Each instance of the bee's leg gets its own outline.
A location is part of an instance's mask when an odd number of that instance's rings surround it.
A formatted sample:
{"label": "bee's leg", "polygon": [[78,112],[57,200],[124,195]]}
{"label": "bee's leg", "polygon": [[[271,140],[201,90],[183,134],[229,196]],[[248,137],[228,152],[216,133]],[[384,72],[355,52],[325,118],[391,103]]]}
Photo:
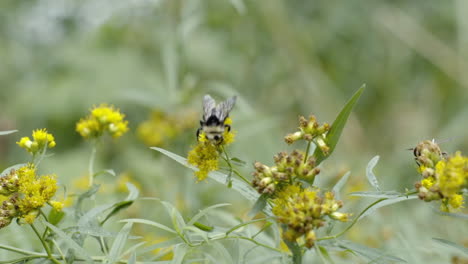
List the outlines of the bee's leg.
{"label": "bee's leg", "polygon": [[231,130],[231,126],[227,124],[223,125],[225,126],[225,129],[226,127],[229,133]]}
{"label": "bee's leg", "polygon": [[197,142],[199,140],[199,136],[202,129],[203,128],[198,128],[196,134]]}

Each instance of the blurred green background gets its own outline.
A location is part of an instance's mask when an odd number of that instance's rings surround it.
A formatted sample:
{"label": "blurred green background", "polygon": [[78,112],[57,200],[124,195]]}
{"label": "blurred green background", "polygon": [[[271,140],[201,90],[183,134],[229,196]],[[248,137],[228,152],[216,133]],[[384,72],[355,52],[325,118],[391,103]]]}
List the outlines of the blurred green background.
{"label": "blurred green background", "polygon": [[[118,177],[104,176],[100,179],[108,190],[122,190],[121,183],[129,180],[138,185],[145,196],[154,196],[172,202],[188,216],[208,205],[224,202],[232,203],[231,213],[241,217],[250,209],[237,193],[211,181],[196,184],[191,172],[147,147],[157,145],[184,156],[195,142],[203,95],[209,93],[219,101],[236,94],[239,101],[231,114],[238,139],[230,148],[231,154],[249,163],[242,171],[249,176],[253,160],[272,165],[272,156],[279,151],[305,147],[300,145],[288,146],[282,140],[283,136],[297,128],[297,116],[315,114],[320,122],[331,122],[349,97],[364,83],[368,85],[347,125],[335,153],[323,165],[318,184],[329,189],[347,170],[353,172],[345,192],[370,190],[365,178],[365,165],[375,154],[381,157],[376,173],[383,189],[401,191],[412,188],[418,177],[410,148],[422,140],[435,138],[447,152],[466,151],[468,144],[468,2],[464,0],[446,1],[344,1],[160,0],[117,1],[113,0],[50,0],[32,1],[2,0],[0,6],[0,130],[18,129],[19,133],[0,137],[0,167],[4,168],[29,160],[28,155],[14,144],[23,136],[30,136],[32,129],[45,127],[56,136],[55,154],[43,162],[41,169],[44,173],[57,173],[60,182],[72,190],[79,190],[87,171],[90,147],[74,130],[76,121],[88,114],[90,108],[103,102],[114,104],[127,115],[132,130],[119,140],[106,140],[99,149],[96,168],[113,168]],[[436,215],[429,204],[414,200],[379,210],[376,214],[365,219],[348,234],[349,239],[375,247],[380,247],[413,263],[449,263],[452,256],[461,254],[431,241],[432,236],[468,245],[466,222]],[[347,211],[356,212],[371,201],[343,196]],[[158,210],[138,211],[138,206],[133,212],[140,217],[155,219]],[[18,228],[9,226],[12,231],[0,230],[0,239]]]}

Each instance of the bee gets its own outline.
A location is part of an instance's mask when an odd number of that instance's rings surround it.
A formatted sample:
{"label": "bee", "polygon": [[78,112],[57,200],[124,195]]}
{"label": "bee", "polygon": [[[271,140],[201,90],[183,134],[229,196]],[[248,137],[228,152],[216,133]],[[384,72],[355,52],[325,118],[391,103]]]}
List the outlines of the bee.
{"label": "bee", "polygon": [[230,98],[218,104],[216,104],[215,100],[209,95],[205,95],[203,99],[203,113],[202,120],[200,120],[200,127],[197,131],[197,141],[201,132],[205,133],[207,139],[217,145],[218,145],[224,141],[223,134],[226,128],[229,132],[231,128],[229,124],[225,124],[225,121],[236,102],[236,96]]}

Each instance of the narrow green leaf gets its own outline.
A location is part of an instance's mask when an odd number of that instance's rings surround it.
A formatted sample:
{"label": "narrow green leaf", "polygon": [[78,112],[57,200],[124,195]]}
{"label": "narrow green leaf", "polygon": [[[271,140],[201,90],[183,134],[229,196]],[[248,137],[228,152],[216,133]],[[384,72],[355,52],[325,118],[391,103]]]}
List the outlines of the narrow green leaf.
{"label": "narrow green leaf", "polygon": [[128,260],[127,264],[136,264],[136,254],[134,251],[130,256]]}
{"label": "narrow green leaf", "polygon": [[468,214],[458,213],[452,213],[440,211],[439,209],[433,208],[433,211],[438,214],[452,217],[464,219],[468,219]]}
{"label": "narrow green leaf", "polygon": [[332,189],[332,191],[335,195],[335,197],[338,201],[340,198],[340,192],[341,190],[348,180],[351,172],[350,173],[349,171],[345,173],[335,185]]}
{"label": "narrow green leaf", "polygon": [[157,243],[144,248],[141,250],[140,254],[145,254],[149,252],[152,252],[153,250],[165,248],[172,247],[172,246],[183,242],[181,238],[179,237],[175,237],[170,239]]}
{"label": "narrow green leaf", "polygon": [[322,246],[317,246],[316,249],[318,253],[319,254],[320,254],[322,258],[324,258],[325,261],[323,262],[327,263],[334,264],[334,262],[330,256],[326,248]]}
{"label": "narrow green leaf", "polygon": [[193,217],[187,224],[188,225],[192,225],[196,222],[201,218],[204,216],[210,211],[217,208],[228,206],[232,205],[228,203],[221,203],[223,204],[218,204],[211,206],[208,207],[202,210]]}
{"label": "narrow green leaf", "polygon": [[[258,197],[260,196],[254,188],[244,182],[237,179],[233,177],[232,180],[232,188],[237,191],[243,196],[247,199],[253,202],[257,201]],[[188,168],[194,171],[198,170],[197,168],[187,163],[186,159],[176,154],[161,148],[155,147],[151,147],[151,149],[155,150],[163,154],[179,163]],[[209,178],[214,180],[223,185],[224,186],[229,175],[216,171],[209,173]],[[264,209],[268,211],[266,213],[271,210],[268,206]]]}
{"label": "narrow green leaf", "polygon": [[267,206],[267,201],[269,197],[268,195],[264,194],[263,194],[259,196],[257,200],[248,214],[248,217],[252,218],[255,216]]}
{"label": "narrow green leaf", "polygon": [[85,259],[87,263],[93,263],[93,262],[91,258],[85,250],[78,244],[68,235],[58,228],[53,225],[49,223],[44,221],[43,224],[50,228],[57,236],[80,256],[84,258]]}
{"label": "narrow green leaf", "polygon": [[116,177],[116,174],[114,170],[110,169],[105,169],[107,170],[102,170],[97,172],[93,174],[93,177],[96,178],[96,177],[101,175],[108,174],[112,176]]}
{"label": "narrow green leaf", "polygon": [[134,201],[138,198],[139,194],[139,190],[134,185],[130,183],[126,183],[127,189],[129,190],[129,194],[125,200],[114,204],[112,211],[108,214],[100,224],[102,225],[109,219],[120,211],[128,207],[133,204]]}
{"label": "narrow green leaf", "polygon": [[105,204],[93,208],[80,217],[77,224],[79,225],[77,226],[88,226],[92,224],[90,223],[96,223],[98,215],[111,208],[115,205],[113,204]]}
{"label": "narrow green leaf", "polygon": [[109,252],[108,259],[108,263],[110,264],[115,263],[117,262],[124,247],[128,237],[133,224],[132,223],[128,223],[124,225],[124,226],[120,231],[115,239]]}
{"label": "narrow green leaf", "polygon": [[121,256],[121,258],[122,258],[131,253],[137,252],[136,251],[137,249],[146,244],[148,243],[144,241],[139,243],[138,243],[128,248]]}
{"label": "narrow green leaf", "polygon": [[162,224],[152,221],[144,219],[138,219],[135,218],[131,219],[127,219],[121,220],[118,222],[135,223],[139,223],[154,226],[158,228],[174,234],[176,234],[178,233],[174,230]]}
{"label": "narrow green leaf", "polygon": [[6,131],[0,131],[0,136],[6,135],[18,132],[18,130],[10,130]]}
{"label": "narrow green leaf", "polygon": [[180,213],[172,204],[165,201],[161,201],[166,210],[171,217],[174,229],[179,233],[180,233],[182,229],[186,226],[186,224],[183,218]]}
{"label": "narrow green leaf", "polygon": [[0,177],[3,177],[7,175],[12,171],[10,170],[18,170],[18,169],[27,165],[26,163],[20,163],[22,164],[17,164],[9,167],[4,170],[3,171],[0,175]]}
{"label": "narrow green leaf", "polygon": [[174,257],[171,262],[171,264],[182,264],[188,249],[188,246],[185,244],[180,244],[176,246],[174,250]]}
{"label": "narrow green leaf", "polygon": [[335,148],[340,138],[341,134],[348,119],[350,115],[352,110],[363,92],[365,88],[365,85],[362,85],[354,94],[345,105],[336,118],[327,134],[327,144],[329,148],[329,153],[325,156],[320,148],[316,148],[313,155],[316,159],[317,165],[319,164],[331,155]]}
{"label": "narrow green leaf", "polygon": [[210,245],[215,249],[215,251],[221,255],[223,262],[224,263],[233,263],[233,260],[229,252],[224,246],[224,245],[219,242],[215,242]]}
{"label": "narrow green leaf", "polygon": [[354,196],[362,197],[381,198],[391,198],[406,197],[406,194],[395,191],[368,191],[366,192],[356,192],[350,193],[347,195]]}
{"label": "narrow green leaf", "polygon": [[239,166],[244,166],[248,163],[247,162],[240,159],[236,157],[232,157],[231,159],[230,157],[230,161],[235,164]]}
{"label": "narrow green leaf", "polygon": [[381,191],[381,190],[379,186],[378,181],[373,171],[374,168],[378,162],[379,158],[378,154],[377,156],[373,157],[369,162],[366,169],[366,175],[369,182],[377,191]]}
{"label": "narrow green leaf", "polygon": [[362,245],[349,241],[343,240],[339,240],[338,243],[339,247],[350,250],[357,253],[365,258],[369,260],[376,261],[376,260],[385,261],[384,263],[388,263],[389,261],[398,262],[402,262],[406,263],[406,261],[405,260],[395,256],[392,256],[387,253],[383,251],[378,249],[372,248]]}
{"label": "narrow green leaf", "polygon": [[465,254],[468,255],[468,248],[463,246],[463,245],[458,244],[444,239],[438,238],[431,238],[435,241],[439,243],[456,249],[461,251]]}
{"label": "narrow green leaf", "polygon": [[77,201],[74,207],[75,211],[75,219],[78,220],[81,216],[83,213],[81,207],[84,200],[89,198],[96,194],[100,187],[100,185],[96,184],[92,185],[87,191],[83,193],[78,196]]}
{"label": "narrow green leaf", "polygon": [[214,227],[212,226],[208,226],[203,224],[199,222],[195,222],[194,221],[193,226],[201,230],[206,232],[210,232],[214,230]]}
{"label": "narrow green leaf", "polygon": [[359,219],[361,219],[368,215],[372,214],[373,213],[379,208],[404,201],[418,198],[418,196],[416,195],[411,195],[409,196],[399,197],[393,198],[389,198],[382,201],[376,204],[361,215]]}
{"label": "narrow green leaf", "polygon": [[54,224],[52,225],[57,225],[63,218],[65,216],[65,212],[63,211],[59,211],[53,208],[52,209],[49,213],[48,218],[49,223]]}
{"label": "narrow green leaf", "polygon": [[299,246],[297,242],[293,242],[286,240],[284,240],[285,244],[286,244],[293,255],[292,257],[293,261],[294,264],[301,264],[302,262],[302,250],[300,246]]}

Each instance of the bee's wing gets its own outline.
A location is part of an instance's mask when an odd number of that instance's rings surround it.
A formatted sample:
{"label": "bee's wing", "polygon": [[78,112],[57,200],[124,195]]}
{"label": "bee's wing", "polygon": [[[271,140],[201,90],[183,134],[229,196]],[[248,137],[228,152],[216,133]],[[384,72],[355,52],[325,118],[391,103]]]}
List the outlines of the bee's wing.
{"label": "bee's wing", "polygon": [[216,107],[216,103],[214,99],[209,95],[208,94],[204,96],[203,101],[203,120],[206,121],[213,113],[213,109],[217,108]]}
{"label": "bee's wing", "polygon": [[223,122],[229,114],[229,113],[235,105],[237,97],[235,96],[234,96],[221,103],[217,106],[216,107],[216,116],[217,116],[219,120]]}

